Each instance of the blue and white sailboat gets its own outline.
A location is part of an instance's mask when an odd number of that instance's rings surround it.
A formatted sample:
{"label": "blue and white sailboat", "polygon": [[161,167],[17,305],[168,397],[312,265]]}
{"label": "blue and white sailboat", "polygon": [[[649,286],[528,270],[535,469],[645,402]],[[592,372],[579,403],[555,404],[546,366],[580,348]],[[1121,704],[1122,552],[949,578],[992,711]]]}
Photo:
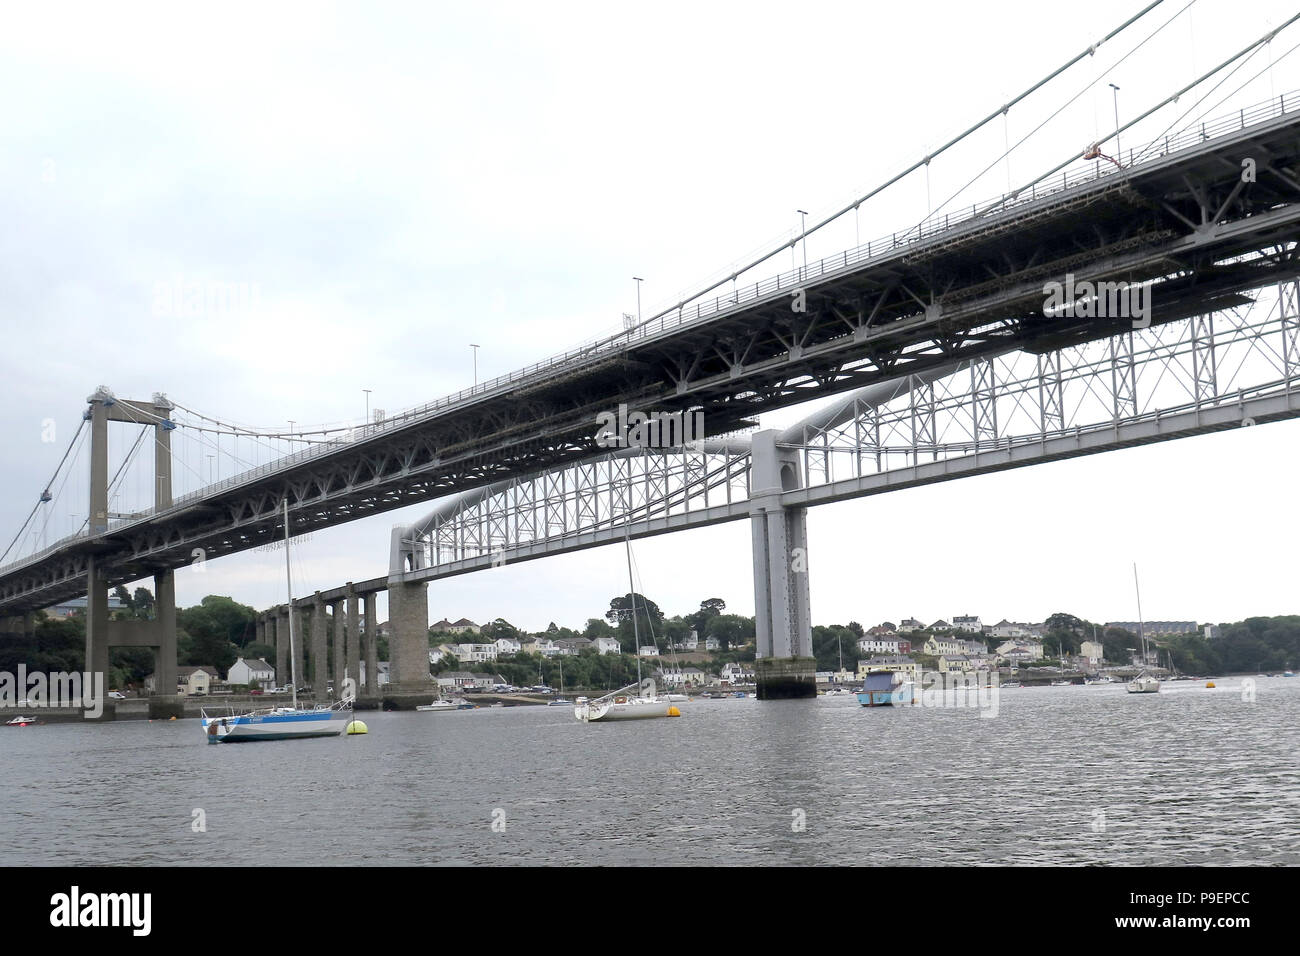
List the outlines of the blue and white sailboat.
{"label": "blue and white sailboat", "polygon": [[[258,710],[222,716],[210,716],[203,710],[201,725],[208,743],[261,741],[333,736],[341,735],[345,725],[344,717],[350,716],[353,702],[349,695],[332,706],[299,708],[297,697],[298,678],[294,628],[294,615],[289,613],[289,656],[292,663],[292,706]],[[290,604],[292,600],[292,586],[289,561],[289,525],[287,497],[284,502],[286,573]]]}

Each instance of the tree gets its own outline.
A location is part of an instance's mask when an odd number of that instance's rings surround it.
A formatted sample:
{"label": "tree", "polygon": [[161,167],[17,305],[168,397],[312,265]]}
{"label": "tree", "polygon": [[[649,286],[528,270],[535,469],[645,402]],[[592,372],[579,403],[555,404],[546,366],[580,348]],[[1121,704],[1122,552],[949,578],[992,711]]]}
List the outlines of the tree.
{"label": "tree", "polygon": [[720,614],[709,618],[707,636],[717,638],[721,651],[728,651],[733,644],[738,645],[745,643],[753,638],[755,633],[754,619],[732,614]]}
{"label": "tree", "polygon": [[664,619],[664,615],[657,604],[639,593],[629,592],[628,594],[611,599],[610,608],[605,615],[606,619],[613,624],[618,624],[631,619],[633,605],[639,617],[646,617],[656,625]]}
{"label": "tree", "polygon": [[119,601],[123,609],[129,612],[134,609],[131,595],[123,585],[118,585],[113,589],[113,594]]}
{"label": "tree", "polygon": [[132,607],[137,617],[144,619],[152,618],[155,604],[155,597],[149,589],[142,587],[137,587],[134,593],[132,601]]}
{"label": "tree", "polygon": [[864,637],[865,631],[862,625],[856,621],[850,621],[847,626],[848,630],[853,633],[856,638]]}
{"label": "tree", "polygon": [[184,632],[190,640],[187,649],[188,658],[182,662],[192,665],[211,665],[223,672],[233,664],[238,655],[237,649],[247,644],[255,635],[256,613],[253,608],[238,603],[228,596],[209,595],[203,598],[200,605],[178,611],[178,632]]}

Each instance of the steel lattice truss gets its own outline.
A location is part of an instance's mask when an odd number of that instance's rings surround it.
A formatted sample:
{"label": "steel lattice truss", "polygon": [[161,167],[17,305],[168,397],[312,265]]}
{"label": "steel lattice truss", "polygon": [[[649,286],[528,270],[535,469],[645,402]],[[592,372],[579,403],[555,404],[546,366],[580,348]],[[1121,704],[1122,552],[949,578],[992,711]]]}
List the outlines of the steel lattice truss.
{"label": "steel lattice truss", "polygon": [[[941,377],[906,376],[883,401],[878,386],[851,395],[828,417],[824,412],[782,433],[779,444],[798,453],[804,487],[782,495],[790,507],[824,503],[945,479],[1300,416],[1300,284],[1290,282],[1249,304],[1046,352],[1014,351],[976,362],[962,361]],[[425,580],[637,537],[748,517],[751,459],[742,442],[732,442],[724,451],[618,452],[594,461],[497,487],[447,506],[400,540],[390,580]]]}
{"label": "steel lattice truss", "polygon": [[680,526],[683,519],[692,526],[742,515],[749,496],[749,453],[743,441],[661,451],[643,450],[612,452],[599,459],[489,488],[433,515],[424,531],[401,542],[402,565],[393,570],[434,569],[471,562],[476,566],[499,562],[532,544],[612,539],[634,523],[646,527]]}
{"label": "steel lattice truss", "polygon": [[854,397],[844,419],[826,427],[805,427],[790,445],[799,449],[806,485],[815,486],[958,457],[1042,444],[1046,441],[1114,431],[1114,427],[1239,404],[1268,395],[1286,395],[1300,386],[1300,323],[1297,319],[1296,283],[1286,283],[1272,296],[1238,307],[1041,354],[1019,351],[965,364],[950,376],[928,383],[918,380],[895,400],[880,405]]}

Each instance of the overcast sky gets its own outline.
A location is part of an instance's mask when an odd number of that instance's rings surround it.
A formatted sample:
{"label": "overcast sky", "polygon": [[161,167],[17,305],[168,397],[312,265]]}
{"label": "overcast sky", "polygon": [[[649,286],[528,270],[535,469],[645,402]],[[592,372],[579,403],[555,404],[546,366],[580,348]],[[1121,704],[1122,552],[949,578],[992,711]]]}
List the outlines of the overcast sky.
{"label": "overcast sky", "polygon": [[[637,307],[633,274],[644,277],[644,314],[792,234],[799,210],[836,210],[1007,101],[1140,9],[1141,3],[1101,1],[1064,11],[1037,3],[785,4],[228,4],[202,11],[175,5],[11,6],[0,40],[0,319],[4,329],[0,526],[6,546],[50,476],[97,384],[133,399],[161,391],[190,408],[260,428],[360,420],[366,405],[397,411],[471,385],[473,341],[481,380],[519,368],[609,329]],[[813,622],[821,624],[963,614],[1036,621],[1059,609],[1101,621],[1135,618],[1131,562],[1140,564],[1146,618],[1221,621],[1295,611],[1291,489],[1300,424],[1290,422],[1009,472],[812,509],[809,522]],[[1112,81],[1125,121],[1294,13],[1293,3],[1200,0],[1103,79],[1100,74],[1186,4],[1172,1],[948,156],[809,242],[810,259],[914,224],[1080,91],[1079,100],[961,195],[967,205],[1032,178],[1113,128]],[[524,628],[582,624],[627,589],[617,545],[431,584],[431,617],[505,618]],[[753,614],[749,526],[742,522],[637,543],[644,590],[670,615],[716,595],[737,613]],[[296,551],[304,591],[385,574],[391,525],[418,519],[428,504],[318,533]],[[219,592],[260,608],[284,599],[281,555],[241,554],[177,576],[182,605]],[[1208,100],[1213,116],[1300,88],[1297,24]],[[85,457],[48,519],[49,538],[65,534],[85,518]],[[190,311],[171,304],[166,291],[194,282],[247,291],[249,299]],[[243,466],[198,447],[177,471],[178,491]],[[1120,140],[1125,150],[1163,132],[1191,98]],[[147,473],[114,508],[143,508]],[[113,430],[114,462],[135,437]],[[765,419],[764,426],[795,421],[805,409]],[[790,268],[788,253],[758,272]]]}

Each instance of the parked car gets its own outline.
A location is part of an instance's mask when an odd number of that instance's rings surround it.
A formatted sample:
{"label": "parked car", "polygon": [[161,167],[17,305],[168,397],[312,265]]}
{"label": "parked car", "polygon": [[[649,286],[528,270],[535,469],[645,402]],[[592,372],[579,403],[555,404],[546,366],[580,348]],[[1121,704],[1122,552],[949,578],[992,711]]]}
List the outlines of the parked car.
{"label": "parked car", "polygon": [[110,691],[108,695],[110,699],[118,700],[127,699],[127,695],[118,691]]}

